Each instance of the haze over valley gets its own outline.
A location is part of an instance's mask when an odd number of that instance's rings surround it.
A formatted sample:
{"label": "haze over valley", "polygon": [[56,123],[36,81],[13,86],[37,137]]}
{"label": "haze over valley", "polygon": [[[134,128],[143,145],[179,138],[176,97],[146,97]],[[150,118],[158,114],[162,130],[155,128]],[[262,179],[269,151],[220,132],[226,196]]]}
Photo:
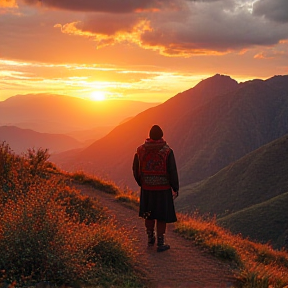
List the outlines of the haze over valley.
{"label": "haze over valley", "polygon": [[100,101],[93,101],[79,98],[60,95],[41,94],[29,95],[19,95],[12,97],[0,102],[0,141],[7,141],[17,153],[25,151],[29,147],[44,147],[49,149],[51,153],[59,152],[71,149],[86,147],[94,141],[108,134],[113,128],[129,118],[148,108],[158,105],[158,103],[149,103],[137,101],[114,100]]}

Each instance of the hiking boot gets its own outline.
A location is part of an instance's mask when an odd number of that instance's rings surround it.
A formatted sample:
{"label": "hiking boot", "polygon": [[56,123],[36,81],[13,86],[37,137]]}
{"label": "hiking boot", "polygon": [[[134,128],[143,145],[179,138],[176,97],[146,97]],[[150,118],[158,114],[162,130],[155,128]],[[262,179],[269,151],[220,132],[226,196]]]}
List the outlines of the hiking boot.
{"label": "hiking boot", "polygon": [[153,246],[155,242],[155,235],[154,231],[149,231],[147,232],[148,236],[148,246]]}
{"label": "hiking boot", "polygon": [[164,236],[160,237],[157,237],[157,252],[162,252],[167,250],[170,249],[170,245],[164,243]]}

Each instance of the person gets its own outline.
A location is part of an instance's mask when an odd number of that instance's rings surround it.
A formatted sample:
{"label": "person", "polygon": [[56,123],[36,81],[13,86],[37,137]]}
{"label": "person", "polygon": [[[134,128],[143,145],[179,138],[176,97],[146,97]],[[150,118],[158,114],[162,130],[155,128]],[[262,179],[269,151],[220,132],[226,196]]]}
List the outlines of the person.
{"label": "person", "polygon": [[171,245],[165,244],[164,237],[166,230],[166,223],[172,223],[177,221],[174,204],[174,199],[179,195],[179,183],[177,169],[173,151],[163,138],[163,132],[159,125],[153,125],[149,133],[149,138],[147,138],[143,144],[138,147],[133,159],[133,175],[138,185],[141,187],[140,192],[139,216],[145,219],[145,225],[148,238],[148,246],[154,246],[156,239],[154,230],[156,225],[157,239],[157,251],[162,252],[169,249]]}

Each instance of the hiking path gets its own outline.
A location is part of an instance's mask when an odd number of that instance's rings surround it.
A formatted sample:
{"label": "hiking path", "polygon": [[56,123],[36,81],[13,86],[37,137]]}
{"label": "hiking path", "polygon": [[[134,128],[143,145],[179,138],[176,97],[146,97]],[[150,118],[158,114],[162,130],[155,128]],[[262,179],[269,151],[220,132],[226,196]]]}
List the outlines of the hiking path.
{"label": "hiking path", "polygon": [[77,184],[76,188],[84,195],[96,198],[102,205],[108,209],[108,213],[116,220],[117,226],[124,227],[132,242],[137,253],[136,264],[139,270],[145,273],[150,288],[222,288],[235,287],[235,279],[234,274],[229,264],[225,263],[206,252],[195,246],[192,241],[188,240],[173,232],[174,224],[167,224],[167,228],[165,240],[172,248],[164,252],[156,252],[156,245],[152,247],[147,247],[147,236],[144,225],[144,220],[138,216],[138,212],[122,204],[116,200],[114,196],[87,186]]}

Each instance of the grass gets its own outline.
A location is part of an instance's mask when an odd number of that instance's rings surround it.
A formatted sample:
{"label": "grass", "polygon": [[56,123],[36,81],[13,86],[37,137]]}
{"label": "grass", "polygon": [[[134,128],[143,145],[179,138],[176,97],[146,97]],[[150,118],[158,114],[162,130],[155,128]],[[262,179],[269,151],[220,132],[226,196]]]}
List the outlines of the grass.
{"label": "grass", "polygon": [[100,190],[109,194],[115,195],[115,198],[120,202],[133,209],[135,209],[139,204],[139,198],[138,193],[133,191],[127,187],[125,187],[122,189],[115,184],[114,182],[110,181],[104,180],[100,178],[86,174],[82,171],[78,171],[78,172],[71,173],[61,172],[63,173],[71,179],[77,183],[84,185],[88,185],[96,189]]}
{"label": "grass", "polygon": [[288,192],[287,192],[268,200],[253,206],[231,214],[225,217],[216,219],[219,225],[228,229],[234,233],[242,233],[243,236],[254,240],[261,239],[261,243],[265,243],[270,242],[274,248],[281,248],[285,242],[285,236],[287,227],[288,211],[287,207],[288,199]]}
{"label": "grass", "polygon": [[[274,250],[270,245],[257,243],[243,238],[240,234],[234,235],[228,230],[217,225],[215,218],[203,217],[197,212],[191,215],[178,214],[178,223],[176,221],[175,232],[192,241],[198,246],[223,261],[229,262],[234,269],[236,278],[240,287],[249,288],[282,288],[288,286],[288,254],[284,250],[280,251]],[[123,203],[127,204],[130,200],[133,204],[133,207],[140,202],[136,194],[127,189],[122,190],[111,182],[108,184],[114,186],[113,190],[116,198]],[[85,177],[91,178],[91,182],[96,181],[101,181],[101,179],[86,175]],[[112,189],[108,187],[108,193]]]}
{"label": "grass", "polygon": [[267,244],[256,243],[243,238],[239,235],[233,235],[228,231],[216,225],[216,219],[205,219],[196,213],[190,216],[182,215],[178,216],[179,220],[176,224],[176,232],[186,238],[192,240],[195,244],[208,251],[217,257],[223,260],[231,262],[235,268],[235,275],[240,287],[271,288],[282,288],[288,286],[288,256],[287,252],[274,250]]}
{"label": "grass", "polygon": [[[113,220],[107,215],[106,210],[94,199],[80,195],[79,191],[67,185],[67,176],[47,161],[49,155],[46,150],[30,151],[24,156],[16,156],[4,142],[0,147],[0,238],[0,285],[13,287],[32,286],[38,283],[51,283],[51,285],[67,285],[75,287],[83,286],[102,287],[145,287],[141,273],[134,268],[136,253],[130,240],[124,229],[117,227]],[[100,187],[108,192],[115,191],[114,187],[105,183],[99,183]]]}

